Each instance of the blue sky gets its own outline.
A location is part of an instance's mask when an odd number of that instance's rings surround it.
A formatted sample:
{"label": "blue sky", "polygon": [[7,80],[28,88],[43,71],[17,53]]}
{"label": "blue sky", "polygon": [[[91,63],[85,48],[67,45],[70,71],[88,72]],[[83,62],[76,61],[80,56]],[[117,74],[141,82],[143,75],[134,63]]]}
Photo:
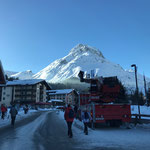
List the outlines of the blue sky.
{"label": "blue sky", "polygon": [[3,64],[4,70],[19,71],[32,70],[35,74],[55,60],[63,57],[69,53],[70,49],[80,43],[86,44],[98,48],[108,60],[121,65],[125,69],[130,69],[131,64],[135,63],[138,67],[138,72],[145,73],[145,75],[150,77],[149,59],[150,55],[150,1],[148,0],[12,0],[0,0],[0,58]]}

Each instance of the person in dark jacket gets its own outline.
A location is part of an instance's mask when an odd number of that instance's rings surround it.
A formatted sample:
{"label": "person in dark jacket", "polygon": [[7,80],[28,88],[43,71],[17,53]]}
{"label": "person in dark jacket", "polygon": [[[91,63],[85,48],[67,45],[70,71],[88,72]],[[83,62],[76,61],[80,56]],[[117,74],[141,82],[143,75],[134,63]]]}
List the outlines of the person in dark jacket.
{"label": "person in dark jacket", "polygon": [[74,112],[69,103],[68,106],[65,110],[64,117],[67,123],[68,129],[68,134],[69,138],[72,138],[73,136],[72,129],[72,125],[74,118],[75,117]]}
{"label": "person in dark jacket", "polygon": [[77,105],[74,106],[75,118],[78,118],[78,109]]}
{"label": "person in dark jacket", "polygon": [[29,109],[27,104],[23,107],[24,113],[24,114],[28,114],[27,113]]}
{"label": "person in dark jacket", "polygon": [[14,104],[13,104],[10,110],[11,118],[11,125],[13,125],[14,127],[16,116],[18,113],[17,109],[16,109]]}
{"label": "person in dark jacket", "polygon": [[84,124],[84,131],[85,135],[88,135],[88,124],[91,122],[92,118],[90,114],[90,111],[89,113],[87,109],[84,109],[84,111],[82,111],[81,116],[82,121]]}

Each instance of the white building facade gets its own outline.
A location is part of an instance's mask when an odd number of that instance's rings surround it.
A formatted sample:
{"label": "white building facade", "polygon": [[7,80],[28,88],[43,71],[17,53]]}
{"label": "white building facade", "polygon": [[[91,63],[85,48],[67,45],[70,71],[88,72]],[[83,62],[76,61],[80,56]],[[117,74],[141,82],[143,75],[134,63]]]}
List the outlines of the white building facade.
{"label": "white building facade", "polygon": [[12,101],[13,95],[13,90],[12,89],[14,88],[5,86],[0,86],[0,105],[3,104],[7,105],[5,106],[10,106],[10,102]]}
{"label": "white building facade", "polygon": [[47,101],[46,96],[46,90],[50,88],[46,82],[45,80],[37,79],[33,79],[29,80],[17,80],[9,81],[5,84],[7,85],[0,85],[0,104],[4,104],[10,107],[11,103],[28,104],[32,104],[40,102],[45,102]]}

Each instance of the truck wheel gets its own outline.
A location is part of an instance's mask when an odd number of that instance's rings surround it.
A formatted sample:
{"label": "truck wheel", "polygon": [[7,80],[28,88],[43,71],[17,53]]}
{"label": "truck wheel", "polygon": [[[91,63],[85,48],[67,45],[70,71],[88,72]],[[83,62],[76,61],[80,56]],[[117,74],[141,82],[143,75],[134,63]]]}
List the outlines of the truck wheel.
{"label": "truck wheel", "polygon": [[111,127],[115,127],[114,121],[113,120],[109,120],[109,126]]}
{"label": "truck wheel", "polygon": [[121,123],[121,120],[109,120],[109,125],[112,127],[120,127]]}
{"label": "truck wheel", "polygon": [[115,127],[120,127],[121,123],[121,120],[116,120],[115,123]]}

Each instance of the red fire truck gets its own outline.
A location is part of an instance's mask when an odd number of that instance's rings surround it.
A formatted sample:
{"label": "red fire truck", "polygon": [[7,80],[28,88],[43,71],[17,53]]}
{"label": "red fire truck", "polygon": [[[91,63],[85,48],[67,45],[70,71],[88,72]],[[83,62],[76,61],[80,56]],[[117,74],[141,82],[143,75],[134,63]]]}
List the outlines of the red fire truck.
{"label": "red fire truck", "polygon": [[100,123],[107,123],[111,126],[119,126],[123,123],[130,122],[131,120],[131,113],[130,104],[126,103],[124,103],[124,95],[123,90],[121,84],[117,78],[118,77],[94,78],[83,78],[85,72],[81,71],[79,73],[80,80],[81,82],[85,82],[90,84],[90,89],[88,93],[80,93],[79,100],[79,110],[84,110],[85,108],[89,110],[91,113],[93,119],[93,123],[95,124]]}

